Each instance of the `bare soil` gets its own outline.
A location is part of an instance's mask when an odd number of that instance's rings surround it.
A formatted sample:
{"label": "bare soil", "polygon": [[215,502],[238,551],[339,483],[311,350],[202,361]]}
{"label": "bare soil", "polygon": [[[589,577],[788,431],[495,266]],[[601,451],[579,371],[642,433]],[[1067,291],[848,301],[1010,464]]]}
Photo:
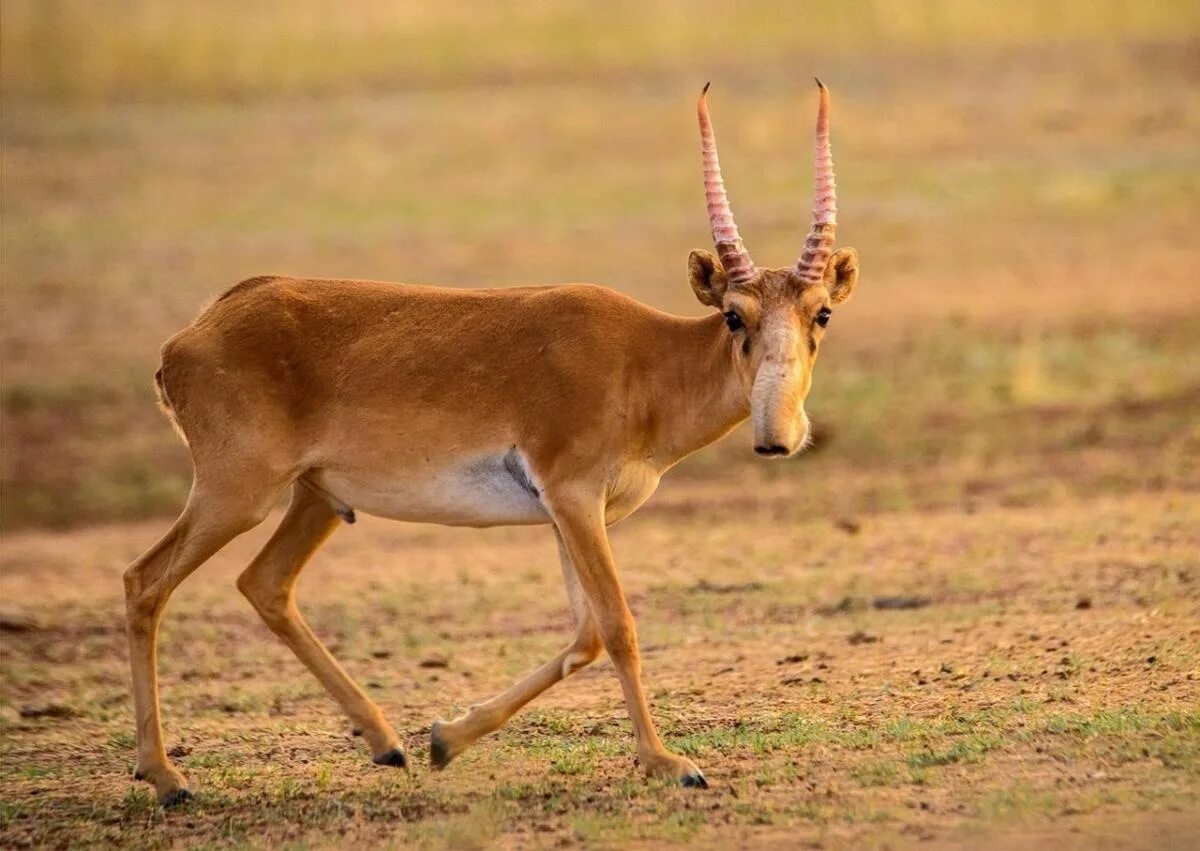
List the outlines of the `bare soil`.
{"label": "bare soil", "polygon": [[318,631],[403,732],[413,764],[411,773],[375,767],[330,699],[236,594],[233,579],[268,533],[271,522],[236,541],[176,592],[164,626],[162,690],[170,747],[199,794],[184,808],[163,813],[148,788],[129,779],[134,752],[122,620],[120,571],[164,526],[159,522],[8,536],[0,566],[0,595],[8,609],[3,636],[3,846],[344,844],[535,845],[695,842],[728,846],[901,847],[916,844],[1016,847],[1183,847],[1194,841],[1200,780],[1200,505],[1192,492],[1102,496],[1052,507],[982,508],[839,517],[813,512],[780,524],[775,514],[805,497],[780,487],[729,512],[706,502],[685,482],[665,485],[659,503],[614,529],[615,547],[639,621],[649,693],[670,746],[695,756],[713,786],[704,793],[645,782],[634,765],[630,731],[610,665],[604,660],[560,685],[440,774],[426,767],[428,725],[498,691],[551,654],[569,633],[550,536],[545,529],[455,530],[364,520],[337,533],[301,580],[301,604]]}

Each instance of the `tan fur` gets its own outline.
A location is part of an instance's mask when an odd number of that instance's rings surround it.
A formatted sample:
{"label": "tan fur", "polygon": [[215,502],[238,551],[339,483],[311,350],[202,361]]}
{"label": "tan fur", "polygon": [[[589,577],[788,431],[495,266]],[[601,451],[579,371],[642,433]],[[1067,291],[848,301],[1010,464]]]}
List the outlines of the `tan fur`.
{"label": "tan fur", "polygon": [[803,403],[821,331],[812,324],[815,312],[852,288],[857,264],[835,258],[826,285],[797,287],[792,270],[759,270],[747,285],[727,293],[723,271],[707,252],[692,252],[688,274],[701,302],[743,314],[748,329],[732,335],[718,313],[697,320],[670,316],[605,288],[587,285],[489,290],[457,290],[362,281],[256,278],[234,287],[164,345],[157,383],[162,405],[190,446],[196,474],[188,504],[170,532],[125,572],[138,742],[138,775],[154,783],[164,804],[186,797],[186,782],[166,757],[159,718],[155,636],[163,608],[173,588],[230,539],[260,522],[284,490],[292,488],[292,505],[276,533],[238,581],[241,592],[359,725],[378,763],[403,763],[396,732],[307,627],[295,604],[294,583],[306,559],[353,509],[400,519],[467,525],[544,522],[555,529],[577,633],[561,653],[512,688],[453,721],[434,724],[430,758],[440,768],[547,688],[593,660],[603,647],[614,661],[634,726],[640,763],[646,772],[703,785],[703,775],[689,759],[666,752],[656,732],[643,693],[635,629],[608,546],[606,529],[648,499],[663,473],[687,455],[719,438],[754,411],[756,437],[796,450],[803,442]]}

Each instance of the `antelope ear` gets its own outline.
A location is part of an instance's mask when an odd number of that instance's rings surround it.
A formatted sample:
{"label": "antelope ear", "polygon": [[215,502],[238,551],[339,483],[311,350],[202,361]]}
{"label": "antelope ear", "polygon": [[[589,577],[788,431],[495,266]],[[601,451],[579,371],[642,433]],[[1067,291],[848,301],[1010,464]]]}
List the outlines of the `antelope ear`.
{"label": "antelope ear", "polygon": [[835,304],[843,303],[850,298],[858,278],[859,267],[857,251],[853,248],[841,248],[834,253],[826,267],[824,274],[824,283],[830,294],[831,301]]}
{"label": "antelope ear", "polygon": [[728,281],[724,268],[714,255],[705,250],[698,249],[690,252],[688,260],[689,281],[697,298],[701,303],[721,310],[724,303],[724,295]]}

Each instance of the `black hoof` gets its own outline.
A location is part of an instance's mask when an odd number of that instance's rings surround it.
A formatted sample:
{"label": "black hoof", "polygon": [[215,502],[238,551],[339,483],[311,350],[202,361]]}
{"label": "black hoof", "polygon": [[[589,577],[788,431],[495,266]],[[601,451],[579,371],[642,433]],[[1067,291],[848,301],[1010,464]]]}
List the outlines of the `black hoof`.
{"label": "black hoof", "polygon": [[395,748],[382,754],[373,757],[373,762],[378,765],[403,768],[407,768],[407,760],[403,751],[398,748]]}
{"label": "black hoof", "polygon": [[709,788],[709,784],[701,773],[685,775],[681,780],[681,785],[686,788],[696,788],[705,789]]}
{"label": "black hoof", "polygon": [[448,765],[452,758],[446,743],[440,738],[440,723],[435,723],[431,729],[430,750],[430,763],[433,768],[437,770],[443,769]]}
{"label": "black hoof", "polygon": [[190,790],[183,788],[167,793],[160,801],[162,808],[172,808],[183,804],[193,799],[193,795]]}

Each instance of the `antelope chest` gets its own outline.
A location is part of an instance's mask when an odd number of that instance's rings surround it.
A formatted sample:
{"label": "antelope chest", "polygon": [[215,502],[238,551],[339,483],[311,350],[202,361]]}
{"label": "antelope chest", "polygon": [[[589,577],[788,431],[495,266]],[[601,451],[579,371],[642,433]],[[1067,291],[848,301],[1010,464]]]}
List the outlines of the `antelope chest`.
{"label": "antelope chest", "polygon": [[642,505],[654,492],[659,484],[661,473],[647,462],[630,462],[622,467],[610,489],[606,505],[606,524],[613,524],[626,517]]}

